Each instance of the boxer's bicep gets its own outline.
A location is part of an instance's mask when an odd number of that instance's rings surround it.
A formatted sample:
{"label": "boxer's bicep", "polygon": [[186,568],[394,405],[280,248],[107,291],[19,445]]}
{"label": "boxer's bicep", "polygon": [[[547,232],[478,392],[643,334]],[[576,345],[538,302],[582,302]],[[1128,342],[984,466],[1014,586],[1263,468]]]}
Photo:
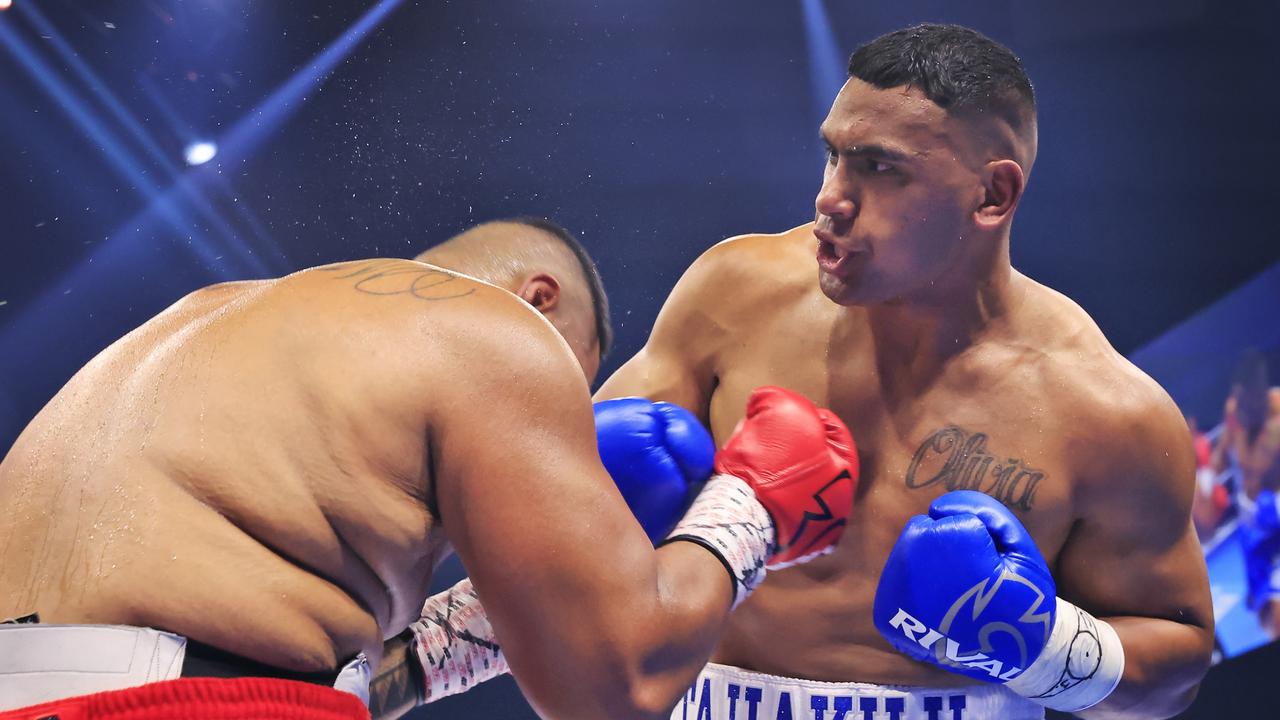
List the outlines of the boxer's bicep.
{"label": "boxer's bicep", "polygon": [[733,295],[726,286],[728,258],[724,246],[718,246],[708,251],[690,266],[675,286],[659,313],[645,346],[610,377],[595,395],[596,401],[627,396],[638,396],[679,405],[698,415],[703,422],[707,422],[709,401],[715,382],[716,350],[728,333],[722,314],[727,298]]}
{"label": "boxer's bicep", "polygon": [[1117,609],[1138,613],[1148,608],[1153,616],[1178,617],[1190,609],[1203,610],[1209,598],[1204,559],[1189,517],[1195,488],[1195,458],[1181,414],[1156,409],[1130,418],[1132,422],[1112,435],[1122,440],[1106,452],[1104,477],[1091,482],[1080,491],[1082,515],[1064,550],[1062,570],[1072,583],[1088,589],[1103,602],[1117,603]]}
{"label": "boxer's bicep", "polygon": [[1148,693],[1180,693],[1192,688],[1204,672],[1212,646],[1213,617],[1205,562],[1190,518],[1195,462],[1179,415],[1147,421],[1115,435],[1128,440],[1109,457],[1112,470],[1106,477],[1092,479],[1079,493],[1080,516],[1059,556],[1055,572],[1059,595],[1113,624],[1125,648],[1125,682],[1117,692],[1116,702],[1129,702]]}
{"label": "boxer's bicep", "polygon": [[651,594],[657,583],[654,552],[602,466],[597,454],[587,384],[571,355],[551,339],[519,337],[522,358],[492,358],[477,380],[444,403],[448,413],[436,419],[432,432],[441,527],[465,565],[517,680],[535,705],[554,716],[569,715],[566,701],[594,707],[593,689],[609,685],[620,664],[618,654],[628,649],[616,640],[627,637],[627,604]]}

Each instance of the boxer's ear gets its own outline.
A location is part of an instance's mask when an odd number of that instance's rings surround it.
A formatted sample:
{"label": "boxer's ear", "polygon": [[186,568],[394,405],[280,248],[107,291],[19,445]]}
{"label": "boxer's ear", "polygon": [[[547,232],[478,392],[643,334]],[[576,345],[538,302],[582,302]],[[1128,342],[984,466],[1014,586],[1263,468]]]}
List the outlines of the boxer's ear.
{"label": "boxer's ear", "polygon": [[561,287],[555,277],[547,273],[537,273],[525,279],[517,294],[523,300],[544,315],[557,308],[561,293]]}
{"label": "boxer's ear", "polygon": [[993,227],[1010,221],[1025,187],[1025,176],[1020,165],[1012,160],[1005,159],[987,163],[982,172],[984,196],[981,205],[976,209],[975,218],[980,225]]}

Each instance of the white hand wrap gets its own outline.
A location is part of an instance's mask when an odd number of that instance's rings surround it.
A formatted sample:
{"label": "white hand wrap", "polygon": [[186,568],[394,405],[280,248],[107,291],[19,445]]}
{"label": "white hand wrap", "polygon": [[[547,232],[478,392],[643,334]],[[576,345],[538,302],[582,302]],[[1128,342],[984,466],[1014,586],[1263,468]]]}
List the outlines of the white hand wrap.
{"label": "white hand wrap", "polygon": [[1049,641],[1035,661],[1019,676],[1007,682],[1005,686],[1016,693],[1052,709],[1068,712],[1076,712],[1091,707],[1106,698],[1119,683],[1124,669],[1124,652],[1118,635],[1110,625],[1061,598],[1057,598],[1056,619]]}
{"label": "white hand wrap", "polygon": [[410,625],[415,638],[414,649],[422,667],[424,679],[424,700],[428,702],[465,691],[479,683],[508,672],[508,665],[497,643],[491,626],[469,579],[464,579],[448,590],[428,598],[424,605],[421,619]]}
{"label": "white hand wrap", "polygon": [[773,520],[745,481],[729,475],[717,474],[709,480],[664,543],[680,540],[697,543],[712,552],[724,565],[734,581],[734,609],[764,580],[766,563],[774,550],[775,532]]}

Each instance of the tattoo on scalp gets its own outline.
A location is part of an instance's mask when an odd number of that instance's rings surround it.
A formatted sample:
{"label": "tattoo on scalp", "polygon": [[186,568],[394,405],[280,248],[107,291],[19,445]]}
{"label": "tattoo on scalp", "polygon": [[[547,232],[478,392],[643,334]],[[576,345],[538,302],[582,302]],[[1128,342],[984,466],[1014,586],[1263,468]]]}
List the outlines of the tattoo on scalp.
{"label": "tattoo on scalp", "polygon": [[333,275],[335,280],[354,280],[353,289],[364,294],[380,296],[407,295],[416,299],[430,301],[450,300],[467,296],[475,292],[475,288],[457,284],[463,277],[443,269],[413,264],[398,260],[378,260],[364,263],[353,268],[349,265],[345,265],[317,268],[317,272],[342,273]]}
{"label": "tattoo on scalp", "polygon": [[1047,473],[1027,465],[1021,458],[1008,458],[1000,460],[986,449],[988,437],[985,433],[967,431],[957,426],[949,425],[933,433],[916,450],[906,474],[906,486],[913,489],[925,488],[940,483],[948,490],[976,490],[991,496],[1012,509],[1027,511],[1032,510],[1036,491]]}

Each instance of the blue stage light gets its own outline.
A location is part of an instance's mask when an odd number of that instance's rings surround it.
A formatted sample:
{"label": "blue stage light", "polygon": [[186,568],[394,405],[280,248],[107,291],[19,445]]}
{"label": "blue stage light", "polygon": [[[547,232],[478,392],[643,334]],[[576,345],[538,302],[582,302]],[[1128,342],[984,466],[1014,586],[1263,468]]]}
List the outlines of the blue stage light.
{"label": "blue stage light", "polygon": [[822,0],[803,0],[802,9],[809,56],[811,95],[816,122],[820,123],[826,116],[832,98],[840,89],[846,78],[841,55],[832,24]]}

